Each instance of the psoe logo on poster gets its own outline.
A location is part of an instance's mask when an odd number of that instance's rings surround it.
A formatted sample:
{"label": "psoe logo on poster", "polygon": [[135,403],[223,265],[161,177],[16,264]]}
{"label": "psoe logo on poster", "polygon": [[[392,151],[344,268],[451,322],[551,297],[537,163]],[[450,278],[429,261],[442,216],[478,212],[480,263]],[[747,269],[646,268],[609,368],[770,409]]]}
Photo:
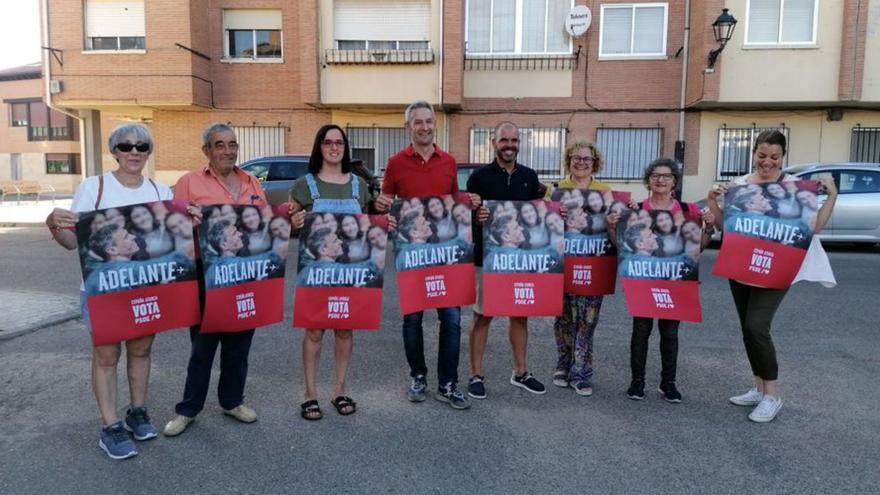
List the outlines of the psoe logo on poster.
{"label": "psoe logo on poster", "polygon": [[158,301],[158,296],[150,296],[131,300],[131,306],[134,317],[134,324],[140,324],[147,323],[152,321],[161,319],[161,313]]}
{"label": "psoe logo on poster", "polygon": [[592,279],[592,267],[589,265],[574,265],[572,271],[572,284],[576,286],[587,286],[591,285]]}
{"label": "psoe logo on poster", "polygon": [[327,312],[328,319],[347,319],[350,317],[349,304],[350,298],[347,296],[330,296],[328,299],[328,314]]}
{"label": "psoe logo on poster", "polygon": [[434,275],[425,278],[426,294],[428,298],[440,297],[447,295],[444,275]]}
{"label": "psoe logo on poster", "polygon": [[675,305],[671,294],[669,290],[664,288],[651,288],[651,294],[653,298],[656,308],[661,309],[674,309]]}
{"label": "psoe logo on poster", "polygon": [[256,310],[254,296],[254,292],[249,292],[236,295],[237,317],[239,319],[244,319],[252,317],[256,315]]}
{"label": "psoe logo on poster", "polygon": [[763,275],[767,275],[771,272],[772,261],[774,254],[773,252],[759,248],[754,248],[750,262],[749,271],[752,272]]}
{"label": "psoe logo on poster", "polygon": [[535,300],[534,283],[526,282],[518,282],[514,284],[514,305],[531,305],[535,304]]}

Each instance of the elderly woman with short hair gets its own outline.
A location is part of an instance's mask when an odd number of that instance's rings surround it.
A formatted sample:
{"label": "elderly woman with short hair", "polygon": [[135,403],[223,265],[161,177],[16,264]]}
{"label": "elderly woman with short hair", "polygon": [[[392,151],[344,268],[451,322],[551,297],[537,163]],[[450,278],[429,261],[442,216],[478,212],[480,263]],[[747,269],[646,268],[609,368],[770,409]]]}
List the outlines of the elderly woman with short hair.
{"label": "elderly woman with short hair", "polygon": [[[77,240],[74,231],[79,214],[96,210],[172,199],[170,188],[142,175],[153,148],[153,139],[148,129],[143,125],[130,123],[117,126],[109,136],[109,148],[119,165],[116,170],[85,179],[76,189],[71,210],[56,208],[45,220],[56,242],[70,251],[77,248]],[[151,363],[151,347],[154,336],[150,335],[126,341],[127,373],[131,404],[123,421],[117,417],[117,368],[121,351],[120,344],[94,346],[92,357],[92,386],[104,425],[100,433],[99,447],[111,458],[124,459],[137,455],[138,451],[125,430],[131,431],[136,440],[146,440],[156,437],[157,431],[151,423],[145,406]],[[81,287],[81,305],[84,324],[90,326],[85,293]]]}

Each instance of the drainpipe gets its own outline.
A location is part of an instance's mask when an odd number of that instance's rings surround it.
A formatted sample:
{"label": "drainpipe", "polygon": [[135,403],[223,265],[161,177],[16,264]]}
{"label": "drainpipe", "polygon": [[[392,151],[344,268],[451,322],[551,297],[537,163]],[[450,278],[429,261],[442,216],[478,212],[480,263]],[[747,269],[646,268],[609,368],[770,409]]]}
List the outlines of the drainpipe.
{"label": "drainpipe", "polygon": [[[688,67],[689,41],[690,7],[690,0],[686,0],[685,5],[684,28],[683,51],[683,58],[681,78],[678,136],[675,148],[675,157],[683,166],[685,155],[685,121],[686,111],[685,113]],[[677,193],[678,197],[681,198],[681,189]],[[682,184],[677,186],[681,188]]]}
{"label": "drainpipe", "polygon": [[[439,66],[438,89],[438,106],[442,111],[444,102],[444,59],[443,52],[445,35],[444,30],[444,0],[439,0],[439,16],[440,20],[439,31]],[[447,152],[449,151],[449,116],[444,110],[443,138],[444,140],[444,147]]]}
{"label": "drainpipe", "polygon": [[[50,46],[48,0],[41,0],[41,39],[43,48],[42,59],[42,70],[45,96],[44,99],[46,105],[49,109],[57,111],[76,120],[79,126],[80,146],[80,155],[82,163],[82,178],[88,177],[89,166],[87,158],[88,152],[86,145],[86,140],[88,136],[88,132],[92,126],[86,126],[86,122],[80,115],[72,113],[65,109],[54,105],[52,101],[52,94],[50,90],[51,72],[51,62],[45,48]],[[100,174],[102,170],[100,155],[97,161],[93,166],[95,174]],[[100,142],[100,134],[98,134],[98,142]]]}

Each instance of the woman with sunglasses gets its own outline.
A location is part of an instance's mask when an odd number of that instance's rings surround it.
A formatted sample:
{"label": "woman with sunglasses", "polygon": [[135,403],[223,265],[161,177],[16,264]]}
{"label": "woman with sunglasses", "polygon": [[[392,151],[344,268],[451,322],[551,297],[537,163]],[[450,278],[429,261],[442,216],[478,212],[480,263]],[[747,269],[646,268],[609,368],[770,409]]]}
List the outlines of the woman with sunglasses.
{"label": "woman with sunglasses", "polygon": [[[322,213],[333,218],[334,214],[356,215],[366,211],[371,198],[365,181],[351,172],[351,162],[347,138],[341,127],[330,124],[319,129],[315,138],[309,162],[308,174],[294,182],[290,191],[290,197],[295,213],[292,218],[293,228],[298,229],[303,228],[306,211]],[[324,417],[317,400],[316,378],[325,329],[305,329],[302,345],[302,353],[305,381],[304,401],[301,405],[301,416],[307,420],[318,420]],[[332,404],[341,416],[356,413],[357,405],[346,393],[346,377],[353,346],[352,330],[334,330],[334,348],[336,379]],[[334,226],[334,232],[339,226]]]}
{"label": "woman with sunglasses", "polygon": [[[579,396],[592,396],[593,358],[593,336],[598,322],[603,296],[587,296],[564,294],[562,315],[555,319],[554,328],[557,347],[557,361],[556,370],[553,375],[553,384],[559,387],[572,387]],[[575,208],[579,204],[585,208],[583,190],[610,191],[610,186],[595,179],[594,175],[600,171],[604,163],[601,151],[592,143],[578,139],[567,146],[563,159],[563,166],[569,175],[558,183],[557,188],[573,189],[568,204]]]}
{"label": "woman with sunglasses", "polygon": [[[128,123],[116,127],[109,136],[109,148],[119,165],[117,170],[88,178],[77,187],[70,211],[57,208],[47,217],[46,222],[56,242],[70,251],[77,248],[77,240],[74,231],[79,213],[172,199],[172,192],[168,187],[144,176],[143,172],[153,147],[152,135],[144,125]],[[98,445],[112,459],[124,459],[137,455],[138,451],[129,436],[129,431],[139,441],[151,439],[157,435],[157,430],[151,423],[145,405],[151,365],[152,334],[125,342],[130,402],[124,421],[117,417],[117,368],[121,351],[120,344],[94,346],[92,354],[92,386],[103,422]],[[89,326],[89,316],[85,293],[81,285],[81,305],[84,325]]]}

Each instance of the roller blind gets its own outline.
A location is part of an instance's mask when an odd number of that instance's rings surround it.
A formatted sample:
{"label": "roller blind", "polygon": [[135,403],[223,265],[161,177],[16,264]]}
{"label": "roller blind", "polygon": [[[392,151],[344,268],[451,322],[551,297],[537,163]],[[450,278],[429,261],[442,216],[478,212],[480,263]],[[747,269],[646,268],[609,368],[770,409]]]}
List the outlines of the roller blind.
{"label": "roller blind", "polygon": [[86,37],[145,37],[144,0],[86,0]]}
{"label": "roller blind", "polygon": [[430,0],[334,0],[334,40],[349,40],[430,41],[431,11]]}
{"label": "roller blind", "polygon": [[815,4],[814,0],[787,0],[784,5],[781,42],[808,42],[813,41],[813,28],[814,8]]}
{"label": "roller blind", "polygon": [[282,16],[280,10],[257,9],[223,9],[223,17],[224,29],[229,30],[282,30]]}

